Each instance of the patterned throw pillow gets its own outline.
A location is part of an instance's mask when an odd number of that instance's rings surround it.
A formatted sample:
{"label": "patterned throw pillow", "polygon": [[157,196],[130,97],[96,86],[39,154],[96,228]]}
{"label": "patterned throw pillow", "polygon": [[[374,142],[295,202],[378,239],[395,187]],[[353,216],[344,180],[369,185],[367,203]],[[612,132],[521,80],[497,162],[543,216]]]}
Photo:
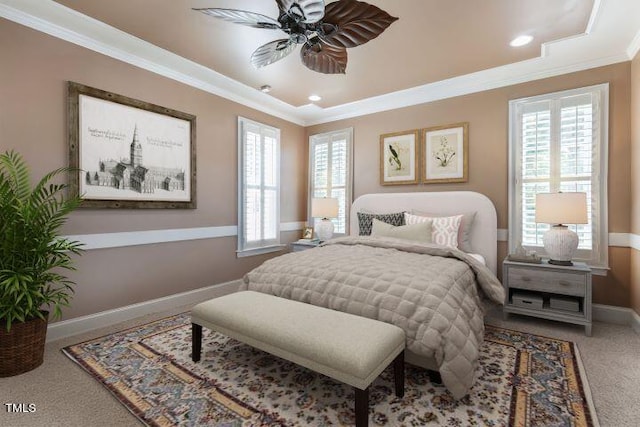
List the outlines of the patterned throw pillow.
{"label": "patterned throw pillow", "polygon": [[405,225],[405,221],[404,212],[384,214],[374,214],[358,212],[357,214],[358,218],[359,226],[359,236],[366,236],[371,235],[372,223],[374,218],[386,223],[394,226],[398,226]]}
{"label": "patterned throw pillow", "polygon": [[[463,217],[460,225],[458,237],[458,248],[466,253],[472,252],[471,239],[471,234],[472,226],[477,212],[469,212],[467,213],[455,213],[455,215],[461,214]],[[453,213],[445,214],[439,214],[412,210],[410,213],[414,215],[431,218],[432,217],[440,217],[453,216]]]}
{"label": "patterned throw pillow", "polygon": [[406,224],[415,224],[423,222],[432,221],[432,242],[439,245],[457,248],[458,246],[458,232],[463,216],[464,215],[459,215],[447,217],[430,217],[418,216],[407,213],[404,214]]}

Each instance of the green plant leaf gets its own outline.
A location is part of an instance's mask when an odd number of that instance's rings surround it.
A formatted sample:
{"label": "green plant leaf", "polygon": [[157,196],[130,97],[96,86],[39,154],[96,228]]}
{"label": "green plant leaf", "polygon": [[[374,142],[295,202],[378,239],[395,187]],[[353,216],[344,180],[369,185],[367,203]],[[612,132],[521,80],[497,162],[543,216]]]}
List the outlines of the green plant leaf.
{"label": "green plant leaf", "polygon": [[29,166],[17,152],[11,150],[0,155],[0,321],[5,323],[8,331],[13,323],[35,317],[44,318],[41,310],[51,307],[54,319],[61,315],[61,307],[68,306],[75,284],[64,275],[65,271],[75,270],[72,257],[82,253],[82,243],[60,237],[60,230],[70,213],[80,205],[81,199],[78,195],[67,196],[67,183],[52,182],[71,170],[65,167],[56,169],[44,175],[35,186],[31,187]]}

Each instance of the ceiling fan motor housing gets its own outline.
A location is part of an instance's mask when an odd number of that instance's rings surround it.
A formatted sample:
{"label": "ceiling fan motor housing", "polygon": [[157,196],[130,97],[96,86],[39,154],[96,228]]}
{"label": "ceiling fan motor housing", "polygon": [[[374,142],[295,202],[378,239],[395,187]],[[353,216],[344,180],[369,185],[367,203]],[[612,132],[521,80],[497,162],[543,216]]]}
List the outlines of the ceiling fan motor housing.
{"label": "ceiling fan motor housing", "polygon": [[392,23],[398,19],[375,6],[356,0],[339,0],[325,5],[324,0],[276,0],[280,13],[277,20],[252,12],[232,9],[210,8],[197,10],[220,19],[257,28],[279,29],[290,35],[288,39],[275,40],[260,47],[252,54],[251,62],[257,69],[280,60],[289,55],[296,45],[302,45],[300,53],[301,59],[305,66],[314,71],[326,74],[345,74],[347,64],[347,48],[356,47],[377,37]]}

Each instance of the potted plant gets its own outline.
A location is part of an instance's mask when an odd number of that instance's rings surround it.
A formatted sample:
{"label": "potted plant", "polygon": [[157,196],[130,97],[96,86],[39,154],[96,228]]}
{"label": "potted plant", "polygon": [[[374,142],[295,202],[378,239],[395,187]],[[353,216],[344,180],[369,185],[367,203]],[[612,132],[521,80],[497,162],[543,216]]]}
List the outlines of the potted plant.
{"label": "potted plant", "polygon": [[15,375],[34,369],[43,362],[48,313],[50,309],[54,318],[61,316],[61,307],[68,306],[75,284],[62,274],[67,270],[74,270],[72,255],[81,253],[81,243],[61,237],[59,231],[69,213],[80,205],[80,197],[66,195],[68,185],[51,183],[54,178],[69,171],[69,168],[59,168],[45,175],[35,186],[31,186],[29,167],[20,155],[12,150],[0,155],[0,378]]}

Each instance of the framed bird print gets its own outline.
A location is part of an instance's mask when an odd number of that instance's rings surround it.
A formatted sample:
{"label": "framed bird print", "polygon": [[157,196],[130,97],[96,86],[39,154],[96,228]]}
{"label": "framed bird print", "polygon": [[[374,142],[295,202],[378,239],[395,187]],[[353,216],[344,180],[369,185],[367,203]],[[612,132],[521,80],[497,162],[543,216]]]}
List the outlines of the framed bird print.
{"label": "framed bird print", "polygon": [[380,136],[380,185],[388,185],[417,184],[419,179],[418,168],[419,130],[410,130],[396,133],[384,134]]}
{"label": "framed bird print", "polygon": [[423,158],[423,168],[422,183],[459,183],[468,181],[468,122],[428,128],[422,130],[424,148],[422,156]]}

